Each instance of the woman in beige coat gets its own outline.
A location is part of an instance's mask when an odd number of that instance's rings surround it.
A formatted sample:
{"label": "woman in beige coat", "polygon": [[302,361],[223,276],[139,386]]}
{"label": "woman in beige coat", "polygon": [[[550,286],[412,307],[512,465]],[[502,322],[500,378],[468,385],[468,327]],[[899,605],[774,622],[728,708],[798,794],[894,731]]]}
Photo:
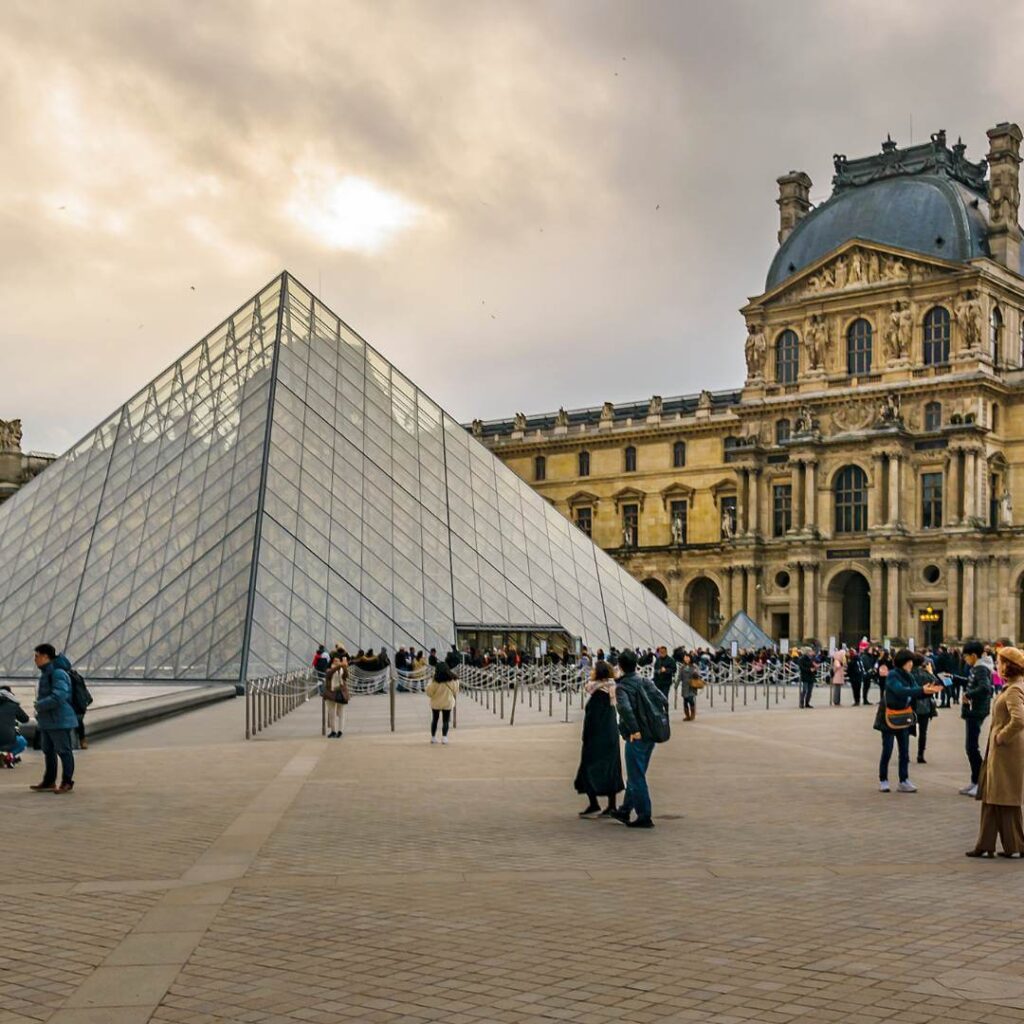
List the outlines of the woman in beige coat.
{"label": "woman in beige coat", "polygon": [[1024,820],[1021,815],[1024,802],[1024,651],[1008,646],[998,652],[998,671],[1007,684],[993,705],[987,750],[979,779],[977,799],[982,802],[980,829],[975,848],[966,854],[970,857],[993,857],[998,835],[1003,845],[1002,857],[1024,856]]}
{"label": "woman in beige coat", "polygon": [[430,701],[432,714],[431,729],[431,743],[435,745],[438,741],[436,736],[439,717],[443,720],[441,743],[447,745],[450,720],[459,687],[459,682],[445,662],[440,660],[435,668],[434,678],[427,684],[425,691]]}

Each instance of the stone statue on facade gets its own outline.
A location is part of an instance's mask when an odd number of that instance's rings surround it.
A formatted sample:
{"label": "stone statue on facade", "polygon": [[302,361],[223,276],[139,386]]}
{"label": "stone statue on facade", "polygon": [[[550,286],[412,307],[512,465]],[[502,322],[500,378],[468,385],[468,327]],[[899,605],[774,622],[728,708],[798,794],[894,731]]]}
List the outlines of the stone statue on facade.
{"label": "stone statue on facade", "polygon": [[661,416],[663,411],[663,401],[661,396],[656,395],[651,398],[646,415],[650,416]]}
{"label": "stone statue on facade", "polygon": [[814,433],[819,428],[819,422],[814,416],[812,411],[809,405],[803,404],[800,408],[795,419],[793,431],[795,435],[801,435]]}
{"label": "stone statue on facade", "polygon": [[630,548],[634,546],[634,533],[632,524],[628,523],[625,523],[622,531],[623,547]]}
{"label": "stone statue on facade", "polygon": [[908,304],[896,300],[893,305],[889,314],[883,337],[886,357],[891,362],[905,359],[908,355],[911,341],[913,326],[913,318]]}
{"label": "stone statue on facade", "polygon": [[809,369],[814,370],[821,368],[828,345],[828,329],[824,315],[816,314],[811,317],[805,331],[805,346],[807,353]]}
{"label": "stone statue on facade", "polygon": [[881,401],[879,406],[878,423],[879,426],[893,426],[900,425],[902,421],[900,409],[900,396],[894,392],[889,392]]}
{"label": "stone statue on facade", "polygon": [[901,281],[906,280],[909,276],[909,272],[903,260],[898,257],[886,256],[882,268],[882,279],[889,281]]}
{"label": "stone statue on facade", "polygon": [[560,407],[556,416],[555,423],[556,427],[569,427],[569,416],[564,407]]}
{"label": "stone statue on facade", "polygon": [[1005,486],[998,500],[998,508],[999,524],[1002,526],[1013,526],[1013,511],[1012,500],[1009,492]]}
{"label": "stone statue on facade", "polygon": [[841,290],[847,286],[848,280],[848,266],[846,256],[841,256],[835,261],[834,268],[834,289]]}
{"label": "stone statue on facade", "polygon": [[767,343],[764,331],[758,324],[750,323],[748,327],[748,334],[745,344],[745,354],[749,378],[762,378],[767,354]]}
{"label": "stone statue on facade", "polygon": [[683,525],[681,517],[677,515],[672,518],[671,527],[672,544],[680,547],[683,543]]}
{"label": "stone statue on facade", "polygon": [[9,421],[0,420],[0,452],[20,452],[22,439],[22,423],[19,418]]}
{"label": "stone statue on facade", "polygon": [[603,404],[599,422],[605,425],[611,425],[614,421],[614,406],[612,402],[606,400]]}
{"label": "stone statue on facade", "polygon": [[955,317],[959,326],[965,350],[974,351],[980,349],[982,342],[982,310],[980,302],[972,291],[968,291],[957,303],[954,310]]}
{"label": "stone statue on facade", "polygon": [[730,513],[730,509],[727,507],[722,510],[721,527],[722,535],[723,539],[734,539],[736,531],[735,524],[733,517]]}
{"label": "stone statue on facade", "polygon": [[708,390],[701,390],[699,397],[697,407],[698,410],[705,410],[711,412],[713,401],[712,393]]}
{"label": "stone statue on facade", "polygon": [[483,422],[479,419],[473,419],[471,426],[471,431],[473,436],[480,439],[483,435]]}
{"label": "stone statue on facade", "polygon": [[527,419],[524,413],[518,412],[514,415],[513,426],[513,430],[518,431],[525,431],[527,428]]}

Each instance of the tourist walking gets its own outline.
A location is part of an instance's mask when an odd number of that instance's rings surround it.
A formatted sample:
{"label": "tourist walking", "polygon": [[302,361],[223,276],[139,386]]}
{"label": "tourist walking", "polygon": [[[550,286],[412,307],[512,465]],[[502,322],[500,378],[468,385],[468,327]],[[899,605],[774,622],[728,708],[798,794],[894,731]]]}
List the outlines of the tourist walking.
{"label": "tourist walking", "polygon": [[325,673],[322,689],[329,738],[342,738],[344,729],[347,708],[350,698],[350,691],[348,685],[349,672],[347,658],[342,657],[333,659]]}
{"label": "tourist walking", "polygon": [[[49,644],[40,644],[35,648],[34,661],[40,672],[35,703],[36,718],[44,757],[44,775],[41,782],[29,788],[38,791],[47,791],[65,795],[73,790],[75,763],[72,747],[72,731],[77,728],[77,716],[71,704],[71,681],[68,672],[70,664],[65,657],[57,655],[54,647]],[[61,783],[57,786],[57,770],[58,758],[62,769]]]}
{"label": "tourist walking", "polygon": [[831,657],[832,673],[832,703],[838,707],[841,703],[842,687],[846,681],[847,655],[845,647],[841,645],[836,648]]}
{"label": "tourist walking", "polygon": [[811,648],[803,648],[800,652],[798,659],[798,666],[800,677],[800,708],[812,709],[811,699],[815,683],[815,666]]}
{"label": "tourist walking", "polygon": [[665,697],[667,702],[675,678],[677,667],[675,659],[669,654],[666,647],[662,645],[657,648],[657,656],[654,663],[653,677],[655,684]]}
{"label": "tourist walking", "polygon": [[[935,698],[927,693],[915,700],[913,705],[916,719],[917,745],[916,763],[926,764],[925,754],[930,720],[938,716]],[[912,673],[915,682],[920,685],[933,684],[941,686],[940,693],[944,693],[946,687],[940,683],[934,674],[932,665],[926,657],[920,666],[914,669]]]}
{"label": "tourist walking", "polygon": [[18,725],[28,723],[30,719],[15,697],[10,687],[4,684],[0,686],[0,765],[13,769],[20,759],[19,755],[28,745],[19,731]]}
{"label": "tourist walking", "polygon": [[[610,664],[604,661],[595,662],[585,689],[589,696],[586,706],[583,725],[581,758],[574,784],[576,792],[588,795],[588,804],[579,817],[594,815],[609,816],[616,807],[617,794],[624,789],[621,769],[620,742],[615,704],[615,685]],[[607,797],[607,806],[603,811],[597,801],[600,796]]]}
{"label": "tourist walking", "polygon": [[968,669],[968,675],[952,675],[953,682],[962,686],[961,707],[961,717],[965,724],[965,749],[970,769],[970,783],[959,790],[962,796],[977,797],[982,758],[980,751],[980,737],[982,725],[989,714],[993,697],[992,660],[985,653],[983,644],[978,641],[968,641],[962,648],[963,663]]}
{"label": "tourist walking", "polygon": [[1004,647],[998,651],[998,670],[1005,686],[992,706],[992,719],[986,753],[979,779],[977,799],[981,801],[980,832],[974,848],[966,853],[970,857],[994,856],[997,837],[1002,842],[1002,857],[1024,857],[1024,821],[1021,814],[1024,801],[1024,651],[1014,647]]}
{"label": "tourist walking", "polygon": [[446,662],[442,661],[436,665],[433,679],[427,684],[425,691],[431,705],[431,744],[437,744],[437,727],[440,718],[442,722],[442,734],[441,743],[447,745],[451,715],[454,708],[460,683]]}
{"label": "tourist walking", "polygon": [[884,793],[890,792],[888,770],[894,745],[898,748],[898,770],[899,776],[898,793],[912,793],[918,790],[909,779],[909,739],[914,727],[915,719],[913,708],[914,701],[925,695],[939,693],[942,686],[935,684],[918,685],[910,674],[924,659],[917,653],[905,649],[897,652],[893,667],[888,673],[876,716],[874,727],[882,733],[882,748],[879,766],[879,790]]}
{"label": "tourist walking", "polygon": [[[652,681],[636,674],[637,658],[634,652],[625,649],[617,656],[621,674],[616,684],[616,706],[621,737],[626,740],[625,755],[627,778],[625,797],[621,808],[611,812],[611,816],[632,828],[653,828],[652,805],[646,774],[657,741],[661,738],[667,738],[664,731],[668,721],[668,701]],[[636,818],[631,821],[631,815],[635,810]]]}
{"label": "tourist walking", "polygon": [[850,649],[848,653],[846,669],[847,677],[850,683],[854,706],[860,706],[862,698],[863,668],[861,658],[857,651]]}
{"label": "tourist walking", "polygon": [[679,693],[683,701],[684,721],[693,721],[696,717],[696,699],[698,691],[705,685],[690,654],[683,654],[679,664],[678,677]]}
{"label": "tourist walking", "polygon": [[317,648],[312,660],[312,666],[320,681],[322,682],[331,662],[330,656],[327,652],[325,646],[321,644]]}

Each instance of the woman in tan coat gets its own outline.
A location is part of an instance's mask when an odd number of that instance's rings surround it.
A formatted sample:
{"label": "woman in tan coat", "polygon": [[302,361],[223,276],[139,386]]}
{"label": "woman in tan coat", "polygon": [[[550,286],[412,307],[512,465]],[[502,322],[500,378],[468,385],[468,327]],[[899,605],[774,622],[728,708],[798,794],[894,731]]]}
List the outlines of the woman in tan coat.
{"label": "woman in tan coat", "polygon": [[997,836],[1002,840],[1002,857],[1024,856],[1024,820],[1021,815],[1024,802],[1024,651],[1014,647],[1005,647],[998,652],[998,670],[1006,685],[993,705],[987,750],[979,779],[977,799],[982,802],[980,829],[975,848],[966,854],[970,857],[990,857],[994,855]]}
{"label": "woman in tan coat", "polygon": [[450,720],[459,687],[459,682],[445,662],[440,661],[435,668],[434,678],[427,684],[425,691],[430,701],[432,714],[431,727],[431,744],[437,744],[436,734],[439,717],[443,720],[441,743],[447,745]]}

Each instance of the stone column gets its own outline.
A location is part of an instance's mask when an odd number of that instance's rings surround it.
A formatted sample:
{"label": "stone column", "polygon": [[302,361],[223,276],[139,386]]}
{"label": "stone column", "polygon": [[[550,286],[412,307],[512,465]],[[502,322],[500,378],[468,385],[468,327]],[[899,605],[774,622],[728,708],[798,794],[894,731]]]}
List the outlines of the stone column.
{"label": "stone column", "polygon": [[900,523],[901,474],[901,456],[897,453],[892,453],[889,460],[889,521],[894,527]]}
{"label": "stone column", "polygon": [[884,595],[883,576],[884,564],[882,559],[873,558],[870,560],[871,572],[870,586],[871,590],[870,613],[870,640],[880,640],[884,632],[883,623],[883,599]]}
{"label": "stone column", "polygon": [[733,567],[729,566],[724,568],[723,572],[724,580],[723,592],[720,597],[720,613],[723,618],[723,624],[729,621],[733,614],[733,592],[732,579],[734,571]]}
{"label": "stone column", "polygon": [[886,573],[887,577],[886,594],[886,620],[885,633],[890,636],[899,636],[899,602],[900,598],[899,575],[899,562],[895,560],[886,560]]}
{"label": "stone column", "polygon": [[741,609],[745,610],[745,593],[744,570],[742,567],[734,567],[732,575],[732,609],[731,614],[735,614]]}
{"label": "stone column", "polygon": [[748,470],[741,467],[737,473],[737,489],[736,528],[737,536],[746,536],[748,532]]}
{"label": "stone column", "polygon": [[962,561],[963,582],[962,605],[962,626],[964,639],[977,637],[976,579],[976,568],[977,560],[972,557],[964,557]]}
{"label": "stone column", "polygon": [[746,596],[745,607],[748,615],[756,622],[760,623],[759,594],[757,588],[758,575],[760,570],[752,565],[745,568],[746,590]]}
{"label": "stone column", "polygon": [[815,460],[808,460],[805,465],[804,499],[805,503],[805,528],[812,532],[816,530],[818,524],[817,507],[817,487],[816,472],[817,464]]}
{"label": "stone column", "polygon": [[815,605],[816,601],[816,573],[817,567],[815,563],[803,563],[804,590],[803,639],[816,637]]}
{"label": "stone column", "polygon": [[998,619],[998,636],[1013,638],[1017,633],[1014,613],[1015,605],[1015,596],[1010,591],[1010,557],[1003,555],[996,557],[996,604],[999,610]]}
{"label": "stone column", "polygon": [[868,496],[868,509],[869,527],[877,527],[882,525],[883,514],[882,503],[882,483],[885,464],[883,455],[876,454],[872,456],[872,480]]}
{"label": "stone column", "polygon": [[963,474],[964,478],[963,523],[970,523],[975,514],[976,504],[975,494],[977,479],[977,471],[976,467],[977,453],[973,450],[969,450],[964,453],[965,460]]}
{"label": "stone column", "polygon": [[751,535],[756,537],[760,532],[759,513],[760,504],[759,485],[760,469],[754,468],[748,471],[749,482],[748,487],[749,506],[748,513],[748,527]]}
{"label": "stone column", "polygon": [[947,492],[944,496],[944,520],[947,525],[958,525],[960,521],[960,449],[954,449],[949,452],[947,463]]}
{"label": "stone column", "polygon": [[794,532],[802,532],[804,525],[804,482],[802,461],[797,460],[792,463],[792,508],[793,528]]}
{"label": "stone column", "polygon": [[983,525],[987,525],[989,521],[988,496],[988,462],[984,451],[979,451],[976,456],[977,475],[976,488],[976,515]]}
{"label": "stone column", "polygon": [[944,618],[944,632],[947,638],[960,640],[963,636],[961,625],[960,602],[959,558],[955,557],[947,557],[946,562],[947,606]]}

